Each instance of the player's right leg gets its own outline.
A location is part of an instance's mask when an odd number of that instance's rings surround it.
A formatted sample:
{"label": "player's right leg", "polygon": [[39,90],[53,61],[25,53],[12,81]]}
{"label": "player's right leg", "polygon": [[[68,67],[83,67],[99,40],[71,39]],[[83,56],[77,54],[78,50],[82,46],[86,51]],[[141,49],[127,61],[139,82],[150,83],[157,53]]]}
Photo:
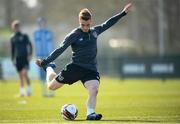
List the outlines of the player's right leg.
{"label": "player's right leg", "polygon": [[55,68],[55,64],[49,64],[45,67],[42,67],[41,64],[42,60],[38,59],[37,61],[36,59],[36,64],[40,67],[44,69],[46,71],[46,75],[47,87],[51,90],[55,90],[63,86],[64,84],[58,82],[58,80],[57,82],[55,78],[57,75],[54,70],[53,68]]}
{"label": "player's right leg", "polygon": [[19,96],[22,97],[26,95],[26,91],[24,87],[25,86],[23,72],[23,67],[22,63],[21,58],[16,58],[16,66],[15,64],[16,68],[16,69],[18,73],[20,80],[20,95],[19,93],[18,98]]}
{"label": "player's right leg", "polygon": [[50,66],[49,65],[46,69],[46,77],[47,85],[50,90],[55,90],[63,86],[64,84],[58,82],[58,80],[57,82],[55,78],[57,75],[54,71],[54,69]]}

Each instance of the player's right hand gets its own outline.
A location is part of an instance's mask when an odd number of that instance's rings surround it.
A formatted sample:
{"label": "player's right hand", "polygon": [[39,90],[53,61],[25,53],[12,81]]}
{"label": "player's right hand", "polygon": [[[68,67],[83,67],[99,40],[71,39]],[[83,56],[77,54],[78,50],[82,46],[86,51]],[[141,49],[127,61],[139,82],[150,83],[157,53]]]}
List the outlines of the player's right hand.
{"label": "player's right hand", "polygon": [[41,59],[38,59],[35,61],[36,65],[37,65],[41,67],[42,61]]}

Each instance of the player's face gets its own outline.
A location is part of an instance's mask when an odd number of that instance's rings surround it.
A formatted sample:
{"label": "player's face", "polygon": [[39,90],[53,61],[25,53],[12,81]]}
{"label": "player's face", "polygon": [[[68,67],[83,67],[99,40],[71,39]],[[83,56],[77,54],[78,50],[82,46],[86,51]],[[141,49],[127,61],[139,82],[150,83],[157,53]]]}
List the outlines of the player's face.
{"label": "player's face", "polygon": [[92,22],[91,19],[87,20],[87,21],[80,19],[79,20],[80,27],[83,32],[88,32],[90,28]]}
{"label": "player's face", "polygon": [[12,29],[15,33],[16,32],[20,31],[20,26],[13,26]]}

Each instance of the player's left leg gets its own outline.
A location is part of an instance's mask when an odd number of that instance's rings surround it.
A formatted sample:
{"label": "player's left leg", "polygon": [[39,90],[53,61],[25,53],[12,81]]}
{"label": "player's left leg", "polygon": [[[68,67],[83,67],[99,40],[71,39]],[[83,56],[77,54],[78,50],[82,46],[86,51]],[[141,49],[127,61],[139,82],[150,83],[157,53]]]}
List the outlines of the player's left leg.
{"label": "player's left leg", "polygon": [[29,76],[28,75],[27,69],[25,67],[23,70],[23,76],[27,84],[27,95],[30,96],[32,95],[32,88]]}
{"label": "player's left leg", "polygon": [[42,68],[38,68],[39,70],[38,69],[39,73],[39,79],[41,87],[41,92],[42,96],[46,96],[45,97],[47,96],[47,92],[46,81],[46,73]]}
{"label": "player's left leg", "polygon": [[47,89],[46,82],[46,72],[41,68],[39,68],[39,78],[41,86],[41,93],[43,97],[53,97],[55,94],[55,92],[51,90]]}
{"label": "player's left leg", "polygon": [[18,74],[20,79],[20,97],[22,97],[26,95],[26,92],[24,86],[23,72],[21,69],[19,72],[18,70]]}
{"label": "player's left leg", "polygon": [[87,101],[87,120],[99,120],[103,117],[102,116],[101,114],[96,114],[94,111],[96,106],[97,98],[98,91],[99,87],[99,81],[97,80],[88,80],[90,81],[86,81],[84,84],[84,86],[85,86],[87,90],[89,95]]}

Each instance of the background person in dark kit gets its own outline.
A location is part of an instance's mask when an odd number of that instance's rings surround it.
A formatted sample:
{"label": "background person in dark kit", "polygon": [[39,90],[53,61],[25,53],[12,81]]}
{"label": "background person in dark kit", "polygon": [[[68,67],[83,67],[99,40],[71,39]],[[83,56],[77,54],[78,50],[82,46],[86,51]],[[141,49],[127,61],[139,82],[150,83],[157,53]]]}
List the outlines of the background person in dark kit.
{"label": "background person in dark kit", "polygon": [[[53,33],[51,30],[50,31],[46,25],[46,19],[43,17],[41,17],[37,19],[38,29],[35,30],[33,36],[34,38],[35,52],[36,57],[41,59],[47,56],[52,52],[54,48]],[[47,89],[46,84],[46,74],[42,68],[39,68],[39,77],[41,85],[42,91],[42,96],[49,97],[51,97],[55,95],[54,91],[49,91],[51,90]]]}
{"label": "background person in dark kit", "polygon": [[[11,45],[11,58],[14,66],[15,66],[19,76],[20,80],[20,96],[22,97],[27,95],[30,96],[32,95],[32,88],[28,74],[29,64],[30,61],[32,56],[32,45],[27,34],[22,33],[20,27],[20,21],[18,20],[16,20],[12,22],[11,26],[13,33],[10,39]],[[27,91],[25,88],[25,81],[27,84]]]}

